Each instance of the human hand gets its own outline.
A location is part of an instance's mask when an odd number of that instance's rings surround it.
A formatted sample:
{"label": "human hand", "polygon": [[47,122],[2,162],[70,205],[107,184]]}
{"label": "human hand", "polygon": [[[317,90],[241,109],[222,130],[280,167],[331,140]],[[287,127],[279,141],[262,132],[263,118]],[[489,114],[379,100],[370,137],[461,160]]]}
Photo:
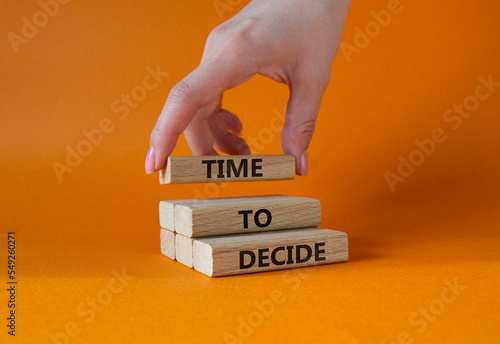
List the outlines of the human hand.
{"label": "human hand", "polygon": [[145,168],[148,174],[162,169],[175,146],[179,135],[183,132],[194,155],[218,155],[214,148],[229,154],[250,154],[249,146],[241,137],[242,123],[236,115],[222,108],[223,92],[244,83],[257,73],[289,86],[290,93],[281,138],[283,151],[296,157],[296,174],[306,175],[308,170],[307,149],[312,138],[322,97],[329,82],[331,67],[339,46],[350,0],[291,0],[285,1],[253,0],[235,16],[213,30],[208,37],[200,65],[172,89],[151,135],[150,146],[146,159]]}

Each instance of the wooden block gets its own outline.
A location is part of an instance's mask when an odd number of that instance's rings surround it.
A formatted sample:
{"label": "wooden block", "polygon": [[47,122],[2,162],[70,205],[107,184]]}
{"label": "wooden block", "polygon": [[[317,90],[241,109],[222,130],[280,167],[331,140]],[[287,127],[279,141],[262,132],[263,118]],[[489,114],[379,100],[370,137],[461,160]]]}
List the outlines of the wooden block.
{"label": "wooden block", "polygon": [[293,155],[228,155],[224,156],[169,156],[166,168],[160,171],[160,184],[219,182],[254,181],[277,180],[286,180],[295,178],[295,159]]}
{"label": "wooden block", "polygon": [[223,276],[292,268],[326,264],[344,261],[348,260],[348,242],[346,233],[327,229],[303,229],[299,230],[289,230],[252,234],[248,234],[226,237],[222,236],[210,238],[194,239],[193,246],[193,264],[195,269],[209,276]]}
{"label": "wooden block", "polygon": [[175,244],[176,260],[181,263],[193,269],[193,239],[179,234],[177,234],[176,237]]}
{"label": "wooden block", "polygon": [[181,205],[183,201],[177,201],[173,200],[175,201],[161,201],[159,205],[160,222],[160,226],[165,229],[175,232],[175,214],[174,212],[175,208],[175,204],[181,203]]}
{"label": "wooden block", "polygon": [[175,260],[176,258],[175,244],[176,234],[171,231],[162,228],[160,231],[161,251],[162,254],[170,258]]}
{"label": "wooden block", "polygon": [[[280,195],[222,198],[175,201],[175,232],[188,237],[197,237],[270,231],[272,230],[301,228],[319,226],[321,222],[321,205],[319,200],[309,198]],[[165,217],[167,212],[171,212],[170,208],[160,206],[160,212],[166,213],[159,218]]]}

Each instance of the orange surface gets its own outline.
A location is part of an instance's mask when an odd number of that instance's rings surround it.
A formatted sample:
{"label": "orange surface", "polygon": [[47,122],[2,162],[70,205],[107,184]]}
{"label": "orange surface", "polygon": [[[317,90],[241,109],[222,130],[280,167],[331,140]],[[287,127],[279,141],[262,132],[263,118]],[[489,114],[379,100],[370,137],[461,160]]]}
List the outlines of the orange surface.
{"label": "orange surface", "polygon": [[[406,343],[493,343],[500,337],[499,267],[500,229],[499,206],[500,184],[499,131],[500,88],[480,88],[477,105],[473,98],[481,76],[500,81],[499,1],[401,1],[401,10],[378,32],[375,24],[369,44],[347,57],[339,50],[310,150],[310,175],[290,181],[215,185],[159,185],[157,175],[145,176],[144,161],[151,131],[171,87],[198,64],[209,31],[245,5],[238,1],[75,1],[59,6],[58,12],[45,23],[43,15],[36,19],[44,26],[14,49],[9,32],[22,35],[23,17],[31,18],[41,9],[39,3],[2,0],[0,4],[0,66],[1,232],[17,232],[17,331],[15,340],[7,335],[6,236],[1,235],[1,343],[258,343],[265,342]],[[212,279],[161,256],[159,249],[158,201],[203,196],[239,196],[280,193],[319,198],[323,205],[323,227],[346,231],[350,237],[350,259],[347,263],[304,269]],[[271,129],[287,100],[287,87],[261,77],[257,77],[225,95],[225,107],[242,116],[245,138],[253,138],[253,153],[280,154],[279,134]],[[342,41],[353,46],[356,31],[374,19],[370,11],[387,9],[387,1],[353,1]],[[410,158],[420,164],[390,191],[385,172],[398,173],[399,157]],[[446,138],[429,156],[416,152],[416,140],[429,139],[436,128],[442,128]],[[67,150],[78,148],[87,154],[58,180],[52,163],[65,163]],[[140,89],[145,76],[157,66],[169,75],[144,95]],[[465,100],[474,111],[460,122],[456,114],[442,115]],[[133,92],[141,99],[133,108],[117,110],[121,95]],[[97,146],[86,145],[83,129],[94,133]],[[174,154],[191,154],[183,137]],[[135,278],[119,280],[113,274],[124,271]],[[101,139],[93,130],[102,124],[107,131]],[[213,3],[227,10],[220,17]]]}

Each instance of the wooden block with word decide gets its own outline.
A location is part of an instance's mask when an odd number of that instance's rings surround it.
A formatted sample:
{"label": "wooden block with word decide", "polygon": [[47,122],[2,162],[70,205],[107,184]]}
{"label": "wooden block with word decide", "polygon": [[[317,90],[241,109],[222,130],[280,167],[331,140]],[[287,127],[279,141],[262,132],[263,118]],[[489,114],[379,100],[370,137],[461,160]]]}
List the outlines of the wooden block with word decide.
{"label": "wooden block with word decide", "polygon": [[295,178],[295,159],[293,155],[229,155],[225,156],[169,156],[166,168],[160,171],[160,184],[166,184],[216,182],[256,181],[275,180],[286,180]]}
{"label": "wooden block with word decide", "polygon": [[176,234],[171,231],[162,228],[160,231],[161,247],[161,253],[166,256],[170,258],[175,260],[176,259],[176,255],[175,244]]}
{"label": "wooden block with word decide", "polygon": [[299,230],[287,230],[263,233],[236,235],[236,236],[193,239],[193,265],[196,270],[213,277],[284,269],[326,264],[344,261],[348,260],[348,241],[346,233],[327,229],[303,229]]}
{"label": "wooden block with word decide", "polygon": [[268,231],[274,230],[300,228],[319,226],[321,222],[321,205],[319,200],[310,198],[279,195],[258,196],[189,200],[171,201],[160,201],[160,222],[163,227],[169,225],[161,220],[170,216],[173,211],[175,215],[174,223],[175,232],[188,237],[198,237]]}
{"label": "wooden block with word decide", "polygon": [[193,269],[193,239],[179,234],[176,234],[175,246],[176,258],[177,261]]}

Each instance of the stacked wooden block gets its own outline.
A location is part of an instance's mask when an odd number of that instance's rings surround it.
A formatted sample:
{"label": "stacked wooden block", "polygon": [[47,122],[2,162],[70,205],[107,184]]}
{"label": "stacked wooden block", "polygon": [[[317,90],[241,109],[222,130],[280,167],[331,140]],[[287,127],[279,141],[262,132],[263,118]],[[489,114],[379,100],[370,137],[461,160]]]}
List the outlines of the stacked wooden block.
{"label": "stacked wooden block", "polygon": [[[321,222],[321,205],[319,200],[309,198],[278,195],[166,201],[160,202],[161,250],[164,255],[209,276],[222,276],[334,263],[348,260],[347,234],[343,232],[318,228]],[[294,179],[295,174],[295,164],[294,157],[290,155],[262,155],[260,156],[215,156],[193,157],[170,157],[166,169],[160,172],[160,180],[161,184],[184,183],[270,180]]]}

